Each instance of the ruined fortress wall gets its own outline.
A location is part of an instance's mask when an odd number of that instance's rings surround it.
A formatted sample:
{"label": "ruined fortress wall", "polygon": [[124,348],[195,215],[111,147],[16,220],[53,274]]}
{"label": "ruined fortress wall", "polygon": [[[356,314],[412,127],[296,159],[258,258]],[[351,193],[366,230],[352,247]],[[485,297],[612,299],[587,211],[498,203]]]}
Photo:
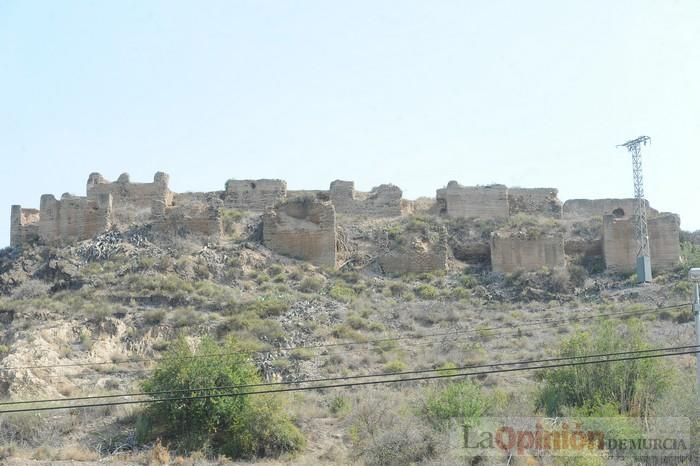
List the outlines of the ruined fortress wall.
{"label": "ruined fortress wall", "polygon": [[231,179],[226,182],[223,197],[225,208],[255,211],[261,212],[268,208],[284,200],[287,196],[287,186],[285,181],[276,179],[242,180],[237,180]]}
{"label": "ruined fortress wall", "polygon": [[330,200],[333,204],[336,210],[336,213],[341,214],[350,213],[354,210],[355,198],[354,182],[352,181],[336,180],[330,183],[329,196]]}
{"label": "ruined fortress wall", "polygon": [[110,193],[95,194],[90,198],[73,196],[65,193],[59,201],[52,195],[48,194],[41,196],[38,226],[40,240],[47,244],[65,244],[90,238],[109,229],[112,224],[112,197]]}
{"label": "ruined fortress wall", "polygon": [[329,201],[329,191],[323,190],[287,190],[287,198],[291,199],[299,197],[311,197],[316,198],[323,201]]}
{"label": "ruined fortress wall", "polygon": [[12,205],[11,211],[10,245],[15,248],[37,240],[39,235],[39,221],[40,217],[39,210],[35,209],[24,209],[17,205]]}
{"label": "ruined fortress wall", "polygon": [[323,202],[313,198],[295,198],[279,204],[265,212],[263,216],[263,243],[272,250],[280,254],[308,261],[316,265],[336,268],[336,222],[334,206],[329,202]]}
{"label": "ruined fortress wall", "polygon": [[512,215],[522,213],[533,215],[540,215],[558,219],[562,218],[562,204],[558,197],[558,190],[555,188],[509,188],[508,193],[509,213]]}
{"label": "ruined fortress wall", "polygon": [[447,235],[446,228],[441,228],[439,235],[439,240],[434,244],[416,237],[408,239],[405,246],[390,250],[378,258],[379,265],[384,273],[393,274],[416,273],[423,273],[446,270],[448,265],[448,256]]}
{"label": "ruined fortress wall", "polygon": [[114,182],[109,182],[100,173],[92,173],[88,179],[86,189],[88,198],[93,199],[102,194],[110,194],[112,198],[113,208],[117,211],[129,209],[142,210],[149,210],[153,201],[162,201],[168,205],[172,204],[173,194],[169,188],[169,176],[162,172],[156,172],[152,183],[132,183],[128,174],[124,173]]}
{"label": "ruined fortress wall", "polygon": [[153,201],[151,212],[152,216],[152,223],[154,230],[161,233],[180,236],[193,234],[207,237],[211,241],[218,241],[223,235],[222,215],[223,201],[216,196],[210,196],[200,202],[196,202],[192,199],[179,205],[168,206],[162,201]]}
{"label": "ruined fortress wall", "polygon": [[462,186],[455,181],[450,181],[446,188],[438,189],[436,195],[438,202],[449,217],[466,218],[499,219],[506,219],[509,215],[508,192],[506,185],[494,185],[470,187]]}
{"label": "ruined fortress wall", "polygon": [[412,204],[402,199],[402,190],[397,186],[390,184],[383,184],[374,188],[369,192],[360,192],[354,190],[354,182],[350,181],[335,180],[331,183],[328,195],[338,214],[359,215],[371,217],[397,217],[409,213],[412,209]]}
{"label": "ruined fortress wall", "polygon": [[213,192],[195,192],[173,193],[172,206],[182,207],[185,206],[199,206],[208,204],[210,199],[214,198],[221,199],[223,198],[223,191],[215,191]]}
{"label": "ruined fortress wall", "polygon": [[495,231],[491,239],[491,262],[493,271],[503,273],[511,273],[517,271],[537,271],[544,267],[553,268],[565,267],[566,263],[564,248],[564,241],[562,236],[545,237],[536,239],[521,238],[507,234],[501,234]]}
{"label": "ruined fortress wall", "polygon": [[634,271],[636,266],[637,246],[635,238],[635,230],[634,223],[628,218],[617,218],[612,215],[605,215],[603,221],[603,250],[606,267],[609,271],[622,272],[629,272]]}
{"label": "ruined fortress wall", "polygon": [[658,270],[667,270],[672,269],[680,264],[681,253],[680,244],[680,216],[673,214],[664,214],[648,220],[651,258],[651,265]]}
{"label": "ruined fortress wall", "polygon": [[[607,270],[618,272],[632,272],[636,269],[637,245],[634,221],[631,217],[617,218],[612,215],[605,215],[603,222],[603,252]],[[674,214],[665,214],[648,220],[649,241],[650,247],[652,270],[658,270],[670,269],[680,264],[680,218]]]}
{"label": "ruined fortress wall", "polygon": [[[563,217],[569,219],[599,217],[606,215],[614,215],[620,218],[634,216],[635,206],[637,201],[633,198],[628,198],[624,199],[579,199],[567,200],[563,206]],[[653,216],[657,215],[658,211],[650,207],[648,201],[644,201],[647,208],[648,215]]]}

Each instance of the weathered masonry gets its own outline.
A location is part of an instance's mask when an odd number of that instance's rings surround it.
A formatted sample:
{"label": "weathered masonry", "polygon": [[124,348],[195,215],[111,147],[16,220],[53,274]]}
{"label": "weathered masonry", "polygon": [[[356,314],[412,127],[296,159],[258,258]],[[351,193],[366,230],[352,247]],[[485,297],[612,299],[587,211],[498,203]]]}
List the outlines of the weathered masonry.
{"label": "weathered masonry", "polygon": [[274,179],[242,180],[237,180],[231,179],[226,182],[223,197],[224,205],[228,208],[262,212],[267,208],[272,207],[279,202],[285,200],[287,196],[287,185],[285,181]]}
{"label": "weathered masonry", "polygon": [[[634,214],[637,201],[633,198],[627,198],[623,199],[579,199],[567,200],[563,206],[563,214],[564,218],[569,219],[597,217],[601,217],[605,215],[612,215],[618,218],[630,217]],[[644,202],[650,216],[657,215],[659,212],[649,206],[648,200]]]}
{"label": "weathered masonry", "polygon": [[558,190],[554,188],[511,188],[498,184],[482,186],[463,186],[455,181],[450,181],[447,186],[436,191],[436,198],[438,206],[438,211],[450,217],[463,218],[477,218],[485,220],[501,220],[520,213],[562,219],[562,205],[558,197]]}
{"label": "weathered masonry", "polygon": [[[223,217],[240,215],[236,211],[244,211],[260,218],[264,244],[277,253],[305,260],[326,267],[336,267],[336,222],[355,223],[362,220],[396,219],[411,214],[448,217],[450,222],[461,226],[447,234],[445,229],[405,235],[402,242],[384,244],[373,259],[384,273],[426,272],[447,269],[450,259],[482,265],[490,262],[495,272],[531,271],[566,266],[567,255],[602,258],[610,271],[633,271],[635,262],[636,244],[632,220],[635,208],[635,199],[574,199],[561,203],[556,188],[511,188],[504,185],[464,186],[453,180],[437,191],[434,199],[407,200],[398,186],[383,183],[366,192],[356,190],[354,181],[334,180],[327,189],[288,190],[286,181],[278,179],[229,179],[220,191],[176,193],[170,190],[168,174],[158,171],[151,182],[134,183],[126,172],[111,182],[97,172],[88,176],[85,197],[65,194],[58,199],[50,194],[43,195],[38,209],[11,206],[11,246],[20,248],[31,244],[64,245],[91,238],[110,229],[122,229],[134,224],[149,224],[158,235],[194,235],[209,242],[219,241],[223,236]],[[657,270],[675,267],[680,262],[680,219],[674,214],[660,214],[647,203],[652,265]],[[483,225],[481,219],[496,230],[491,236],[475,237],[474,225]],[[533,235],[522,229],[529,222],[541,223],[542,231]],[[583,224],[586,235],[563,235]]]}
{"label": "weathered masonry", "polygon": [[27,242],[32,242],[36,241],[53,245],[67,244],[90,238],[97,234],[109,229],[112,223],[112,198],[110,194],[101,194],[90,198],[74,196],[65,193],[58,201],[52,194],[42,195],[39,210],[31,209],[24,209],[19,206],[12,206],[11,229],[11,245],[20,246]]}
{"label": "weathered masonry", "polygon": [[325,202],[309,197],[289,200],[279,204],[273,209],[267,210],[263,216],[263,243],[271,249],[283,255],[305,260],[319,266],[335,268],[336,264],[336,223],[335,210],[331,202]]}
{"label": "weathered masonry", "polygon": [[564,240],[562,235],[545,236],[538,238],[530,238],[515,234],[500,232],[493,232],[491,240],[491,262],[493,271],[503,273],[509,273],[517,271],[536,271],[545,267],[551,269],[566,267],[564,247]]}
{"label": "weathered masonry", "polygon": [[[637,246],[634,219],[629,217],[619,218],[613,215],[605,215],[603,222],[603,251],[606,268],[611,271],[632,273],[636,268]],[[680,264],[680,218],[674,214],[662,214],[648,220],[649,241],[650,245],[652,266],[654,270],[670,270]]]}

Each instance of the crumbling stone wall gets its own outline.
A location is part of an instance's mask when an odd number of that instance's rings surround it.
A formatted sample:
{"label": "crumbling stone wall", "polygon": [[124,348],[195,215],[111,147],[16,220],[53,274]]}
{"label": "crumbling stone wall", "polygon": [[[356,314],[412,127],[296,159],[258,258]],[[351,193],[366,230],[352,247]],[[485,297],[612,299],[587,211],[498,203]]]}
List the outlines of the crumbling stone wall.
{"label": "crumbling stone wall", "polygon": [[[613,215],[605,215],[603,221],[603,251],[606,267],[609,271],[620,272],[632,272],[636,269],[637,245],[635,233],[635,226],[633,217],[618,218]],[[652,270],[666,270],[671,269],[680,264],[680,218],[674,214],[664,214],[648,219],[649,240]]]}
{"label": "crumbling stone wall", "polygon": [[166,234],[182,236],[193,234],[207,237],[211,241],[218,241],[223,235],[222,215],[223,201],[216,196],[210,196],[203,202],[187,202],[180,205],[168,206],[161,200],[154,200],[151,209],[152,218],[151,222],[155,231]]}
{"label": "crumbling stone wall", "polygon": [[436,233],[436,238],[432,239],[424,235],[417,234],[409,235],[400,243],[391,244],[389,250],[377,259],[383,272],[389,274],[422,273],[447,270],[448,253],[447,236],[446,228],[442,227]]}
{"label": "crumbling stone wall", "polygon": [[[583,218],[600,217],[606,215],[613,215],[619,218],[626,217],[631,217],[634,213],[637,201],[633,198],[628,198],[624,199],[577,199],[567,200],[563,206],[563,217],[567,219]],[[650,207],[648,201],[644,200],[647,208],[648,215],[653,216],[658,214],[658,211]]]}
{"label": "crumbling stone wall", "polygon": [[537,238],[530,238],[508,232],[493,232],[491,240],[491,261],[493,272],[510,273],[517,271],[537,271],[544,267],[551,268],[560,268],[566,266],[563,235],[554,235]]}
{"label": "crumbling stone wall", "polygon": [[437,189],[436,196],[441,211],[450,217],[463,218],[498,219],[506,219],[509,215],[508,192],[506,185],[494,185],[470,187],[460,185],[455,181],[450,181],[446,188]]}
{"label": "crumbling stone wall", "polygon": [[354,182],[352,181],[336,180],[330,183],[329,197],[335,208],[337,213],[350,213],[354,210],[355,198]]}
{"label": "crumbling stone wall", "polygon": [[38,226],[40,241],[46,244],[66,244],[87,239],[110,229],[112,225],[112,197],[110,193],[94,194],[91,198],[74,196],[66,193],[58,201],[52,194],[46,194],[41,197]]}
{"label": "crumbling stone wall", "polygon": [[336,218],[333,204],[310,197],[287,200],[266,211],[263,216],[263,243],[272,250],[280,254],[308,261],[315,265],[336,268]]}
{"label": "crumbling stone wall", "polygon": [[287,190],[286,197],[290,199],[298,197],[314,197],[322,201],[326,201],[330,200],[329,195],[329,191],[325,190]]}
{"label": "crumbling stone wall", "polygon": [[109,182],[100,173],[93,173],[89,176],[86,187],[87,197],[93,199],[102,194],[111,194],[112,198],[113,208],[117,214],[130,210],[136,211],[141,210],[150,210],[153,201],[161,201],[168,205],[172,205],[173,194],[169,188],[169,175],[162,172],[156,172],[152,183],[131,183],[129,174],[124,173],[114,182]]}
{"label": "crumbling stone wall", "polygon": [[328,196],[339,214],[360,215],[372,217],[397,217],[411,212],[412,204],[402,199],[402,190],[397,186],[390,184],[383,184],[373,188],[369,193],[356,191],[354,187],[354,182],[350,181],[335,180],[331,183]]}
{"label": "crumbling stone wall", "polygon": [[266,208],[271,207],[285,199],[287,195],[287,186],[285,181],[276,179],[240,180],[231,179],[226,182],[225,189],[223,196],[224,204],[226,208],[263,212]]}
{"label": "crumbling stone wall", "polygon": [[24,209],[18,205],[12,205],[11,211],[10,245],[15,248],[38,240],[39,236],[39,221],[40,217],[39,210],[35,209]]}
{"label": "crumbling stone wall", "polygon": [[508,197],[509,211],[510,215],[521,213],[544,216],[558,219],[562,218],[562,204],[558,197],[558,190],[555,188],[508,188]]}

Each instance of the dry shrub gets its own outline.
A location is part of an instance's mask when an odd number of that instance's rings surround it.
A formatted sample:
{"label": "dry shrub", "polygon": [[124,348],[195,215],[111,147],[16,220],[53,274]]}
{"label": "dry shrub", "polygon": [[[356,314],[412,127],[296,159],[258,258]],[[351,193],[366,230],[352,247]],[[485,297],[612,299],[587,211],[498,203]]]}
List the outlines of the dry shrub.
{"label": "dry shrub", "polygon": [[73,445],[62,448],[54,453],[53,460],[68,461],[97,461],[100,455],[96,452],[77,445]]}
{"label": "dry shrub", "polygon": [[440,446],[437,438],[425,422],[403,409],[398,400],[402,398],[396,395],[375,392],[371,392],[356,401],[355,406],[348,418],[350,425],[350,434],[353,444],[353,456],[367,465],[403,466],[409,464],[415,464],[434,457]]}
{"label": "dry shrub", "polygon": [[158,466],[167,465],[171,462],[170,454],[167,448],[161,444],[160,439],[157,439],[151,451],[149,462],[149,466]]}

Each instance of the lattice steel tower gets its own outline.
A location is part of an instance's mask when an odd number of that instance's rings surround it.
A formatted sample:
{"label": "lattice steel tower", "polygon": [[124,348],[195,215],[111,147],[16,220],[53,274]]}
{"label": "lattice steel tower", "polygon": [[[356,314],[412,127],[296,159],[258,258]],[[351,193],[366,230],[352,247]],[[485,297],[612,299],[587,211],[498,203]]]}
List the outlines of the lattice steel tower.
{"label": "lattice steel tower", "polygon": [[651,138],[647,136],[641,136],[635,139],[626,142],[616,147],[625,147],[632,155],[635,198],[635,232],[637,243],[637,256],[636,267],[638,283],[650,282],[652,278],[650,258],[650,252],[648,232],[646,203],[644,197],[644,190],[641,157],[641,146],[646,145],[651,142]]}

